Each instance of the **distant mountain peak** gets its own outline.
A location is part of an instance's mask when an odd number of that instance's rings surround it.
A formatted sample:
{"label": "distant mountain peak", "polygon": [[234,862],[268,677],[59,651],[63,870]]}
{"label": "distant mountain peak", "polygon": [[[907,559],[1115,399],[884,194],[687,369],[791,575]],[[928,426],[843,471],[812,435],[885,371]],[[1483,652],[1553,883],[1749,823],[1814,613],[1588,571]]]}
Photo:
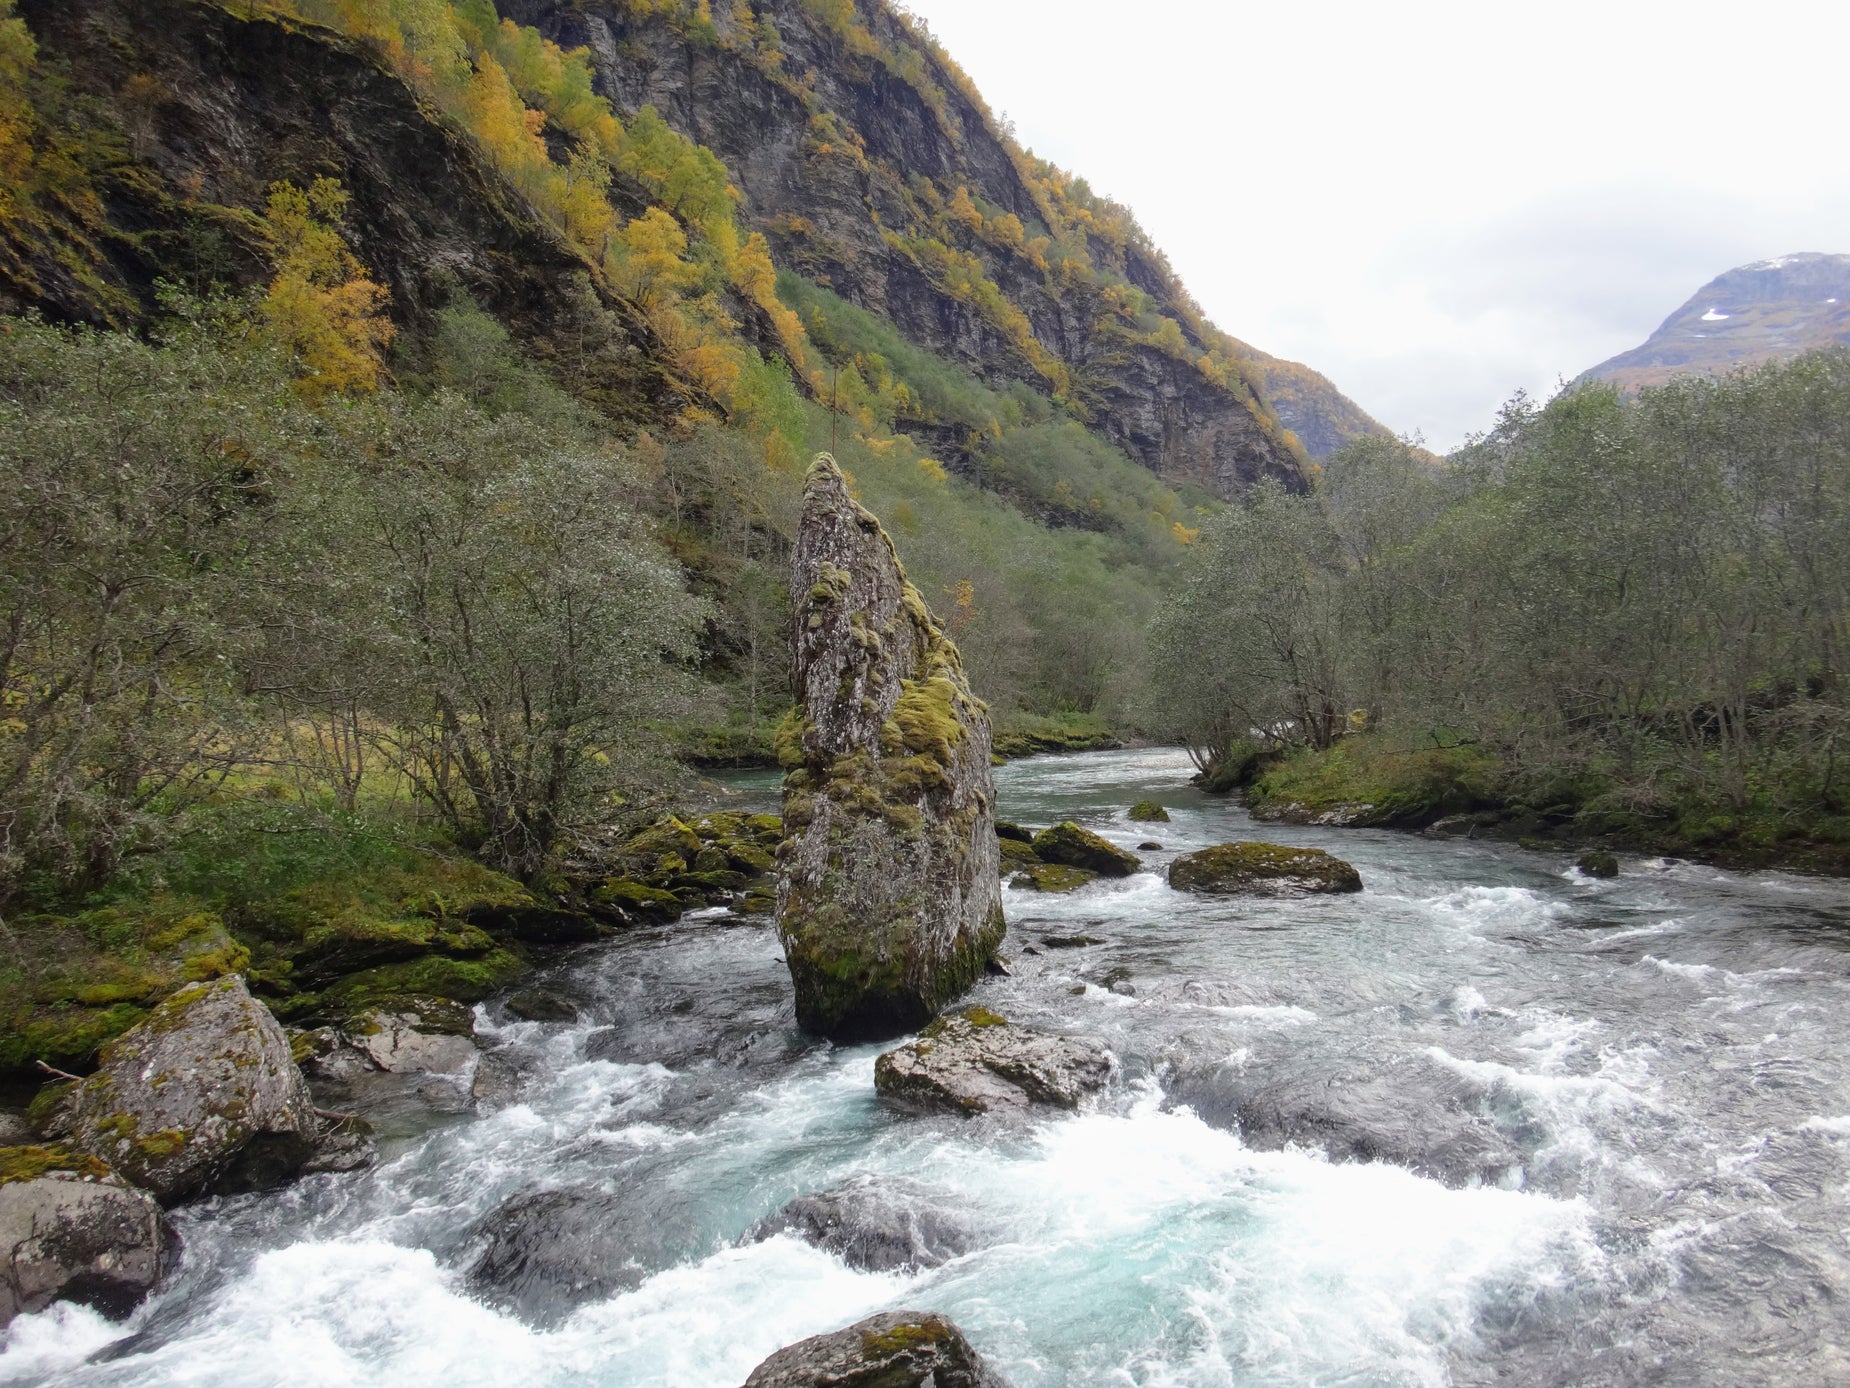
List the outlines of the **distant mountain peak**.
{"label": "distant mountain peak", "polygon": [[1639,347],[1618,355],[1584,373],[1580,380],[1607,379],[1629,390],[1657,384],[1686,372],[1717,373],[1764,361],[1785,359],[1828,346],[1850,344],[1850,255],[1798,251],[1736,267],[1711,280],[1673,314]]}

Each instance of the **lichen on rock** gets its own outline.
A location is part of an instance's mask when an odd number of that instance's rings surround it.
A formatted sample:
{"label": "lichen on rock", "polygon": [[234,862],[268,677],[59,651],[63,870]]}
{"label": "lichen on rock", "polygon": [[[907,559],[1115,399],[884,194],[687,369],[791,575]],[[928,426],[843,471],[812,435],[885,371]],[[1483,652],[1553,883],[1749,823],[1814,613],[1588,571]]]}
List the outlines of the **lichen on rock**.
{"label": "lichen on rock", "polygon": [[1111,1059],[1099,1044],[1087,1039],[1062,1036],[1011,1023],[989,1009],[974,1007],[940,1017],[923,1030],[916,1041],[882,1055],[876,1063],[875,1088],[885,1098],[906,1107],[971,1115],[1041,1106],[1075,1109],[1084,1096],[1103,1087],[1110,1077]]}
{"label": "lichen on rock", "polygon": [[1101,836],[1070,820],[1052,826],[1036,835],[1032,844],[1033,852],[1045,862],[1082,869],[1105,876],[1128,876],[1141,870],[1142,864],[1135,855],[1112,844]]}
{"label": "lichen on rock", "polygon": [[127,1179],[168,1205],[206,1189],[251,1189],[273,1184],[294,1174],[313,1156],[322,1134],[310,1095],[282,1028],[236,976],[184,987],[102,1052],[100,1069],[76,1089],[70,1147],[106,1162]]}
{"label": "lichen on rock", "polygon": [[744,1388],[820,1388],[824,1385],[870,1388],[1006,1388],[1006,1383],[989,1368],[954,1323],[936,1312],[902,1311],[879,1314],[834,1333],[815,1336],[780,1350],[754,1369]]}
{"label": "lichen on rock", "polygon": [[165,1268],[168,1230],[159,1206],[145,1193],[132,1189],[96,1158],[55,1146],[0,1148],[0,1330],[18,1315],[40,1312],[56,1300],[77,1301],[117,1317],[126,1315],[156,1283]]}
{"label": "lichen on rock", "polygon": [[971,691],[956,648],[905,576],[890,539],[873,516],[851,499],[844,476],[830,456],[819,454],[808,475],[794,571],[793,647],[800,702],[779,732],[786,837],[778,853],[777,921],[795,987],[798,1022],[806,1028],[841,1040],[899,1035],[924,1023],[979,976],[1004,935],[987,710]]}

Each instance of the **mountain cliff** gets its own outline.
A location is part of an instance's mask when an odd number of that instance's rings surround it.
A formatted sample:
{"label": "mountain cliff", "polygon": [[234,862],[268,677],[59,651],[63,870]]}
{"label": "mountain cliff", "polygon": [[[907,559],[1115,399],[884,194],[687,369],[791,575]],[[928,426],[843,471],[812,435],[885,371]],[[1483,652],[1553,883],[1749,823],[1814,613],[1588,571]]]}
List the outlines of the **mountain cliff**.
{"label": "mountain cliff", "polygon": [[1811,350],[1850,343],[1850,255],[1800,253],[1758,262],[1730,270],[1708,283],[1666,320],[1643,344],[1588,370],[1580,380],[1607,379],[1629,390],[1657,384],[1684,372],[1716,373],[1765,361],[1787,359]]}
{"label": "mountain cliff", "polygon": [[[920,23],[880,0],[503,0],[414,5],[407,0],[19,0],[38,55],[35,184],[0,214],[0,305],[122,326],[140,319],[160,278],[196,286],[260,283],[268,258],[258,213],[270,182],[333,175],[350,191],[353,242],[412,340],[459,287],[609,414],[639,420],[763,414],[765,367],[856,418],[865,433],[905,433],[955,471],[982,478],[995,441],[1018,427],[1071,421],[1163,479],[1230,497],[1263,476],[1302,489],[1301,452],[1268,402],[1238,344],[1208,324],[1129,213],[1017,146]],[[891,353],[852,350],[840,327],[842,305],[869,313],[970,389],[945,392],[899,370]]]}
{"label": "mountain cliff", "polygon": [[1303,364],[1281,359],[1241,343],[1241,358],[1280,420],[1313,459],[1325,457],[1357,439],[1369,436],[1391,437],[1391,432],[1345,395],[1326,376]]}

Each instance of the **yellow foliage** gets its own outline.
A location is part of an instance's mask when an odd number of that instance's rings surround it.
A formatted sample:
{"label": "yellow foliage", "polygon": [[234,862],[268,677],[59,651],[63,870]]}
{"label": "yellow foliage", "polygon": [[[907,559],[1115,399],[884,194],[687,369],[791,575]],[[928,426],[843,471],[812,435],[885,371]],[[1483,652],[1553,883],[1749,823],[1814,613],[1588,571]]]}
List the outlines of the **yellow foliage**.
{"label": "yellow foliage", "polygon": [[335,394],[365,394],[377,389],[385,372],[383,354],[395,332],[384,311],[390,294],[369,278],[338,228],[349,198],[337,181],[323,176],[306,191],[286,182],[272,186],[266,221],[276,254],[276,272],[262,305],[266,334],[298,367],[297,391],[312,400]]}

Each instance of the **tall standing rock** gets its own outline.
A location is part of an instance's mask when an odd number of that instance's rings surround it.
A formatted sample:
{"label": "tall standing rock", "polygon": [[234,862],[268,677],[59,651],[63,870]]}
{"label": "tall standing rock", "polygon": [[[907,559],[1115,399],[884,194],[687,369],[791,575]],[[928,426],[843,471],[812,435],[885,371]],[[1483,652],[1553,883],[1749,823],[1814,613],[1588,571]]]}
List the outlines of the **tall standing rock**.
{"label": "tall standing rock", "polygon": [[793,652],[800,704],[779,733],[779,757],[787,768],[783,804],[787,837],[778,852],[778,923],[794,984],[799,1024],[840,1040],[894,1036],[924,1024],[980,974],[1004,936],[987,710],[972,694],[957,651],[903,572],[890,539],[873,516],[852,499],[835,460],[824,453],[808,472],[794,571]]}

